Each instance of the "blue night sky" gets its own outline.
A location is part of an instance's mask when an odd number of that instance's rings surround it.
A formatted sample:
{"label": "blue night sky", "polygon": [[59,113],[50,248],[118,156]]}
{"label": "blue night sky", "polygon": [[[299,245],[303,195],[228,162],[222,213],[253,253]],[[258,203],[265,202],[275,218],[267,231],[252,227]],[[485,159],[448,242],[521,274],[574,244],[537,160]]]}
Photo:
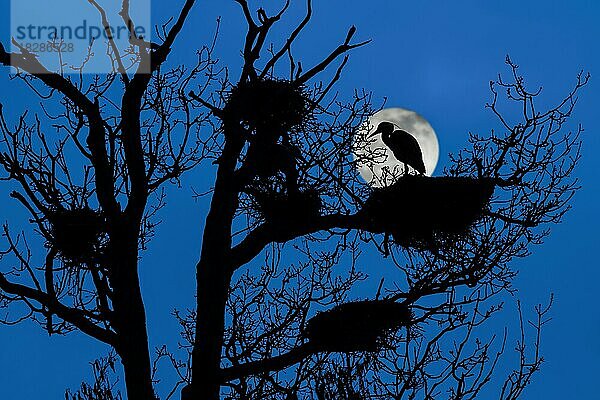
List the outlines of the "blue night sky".
{"label": "blue night sky", "polygon": [[[428,119],[438,134],[441,149],[437,175],[448,162],[447,154],[458,150],[466,144],[468,132],[486,133],[497,124],[494,118],[484,107],[489,98],[489,82],[498,72],[509,73],[503,62],[508,53],[532,86],[544,85],[543,99],[553,103],[568,92],[581,68],[592,73],[591,82],[581,93],[573,120],[585,126],[583,157],[577,172],[582,186],[564,223],[553,228],[551,236],[529,258],[517,261],[515,268],[521,271],[514,285],[526,311],[555,293],[555,307],[541,343],[545,361],[523,399],[598,399],[596,381],[600,370],[597,359],[600,355],[600,312],[597,306],[599,272],[597,230],[600,223],[597,206],[600,190],[598,185],[600,142],[600,125],[597,121],[600,93],[597,89],[600,72],[600,2],[591,0],[553,1],[546,0],[464,1],[330,1],[316,2],[310,28],[302,35],[295,52],[308,66],[327,53],[343,39],[350,24],[358,26],[357,40],[374,39],[371,44],[353,53],[344,76],[337,87],[342,97],[350,98],[355,87],[373,91],[375,103],[387,96],[387,105],[413,109]],[[178,325],[170,315],[173,308],[184,309],[194,304],[194,268],[199,252],[207,199],[193,201],[191,187],[210,185],[214,177],[215,167],[207,164],[183,181],[182,188],[169,192],[168,205],[161,213],[163,224],[141,263],[141,277],[152,346],[175,345],[178,339]],[[63,399],[65,388],[76,388],[89,373],[88,362],[105,353],[107,349],[77,332],[64,337],[49,337],[30,321],[17,326],[0,328],[0,399]],[[245,26],[238,5],[232,0],[209,0],[198,2],[171,58],[171,65],[193,61],[194,50],[210,40],[217,16],[222,16],[221,37],[215,53],[237,78]],[[38,102],[22,84],[8,79],[8,69],[2,69],[0,80],[0,100],[9,112],[17,113],[27,108],[36,109]],[[155,23],[163,22],[174,13],[181,0],[153,2],[152,16]],[[6,190],[0,188],[2,199],[1,221],[16,221],[25,214],[6,195]],[[8,46],[9,1],[2,0],[0,38]],[[304,3],[293,0],[292,11],[280,27],[282,31],[302,15]],[[253,4],[269,6],[277,2],[257,1]],[[514,312],[514,304],[508,301],[507,312]],[[379,259],[370,259],[365,264],[376,264]]]}

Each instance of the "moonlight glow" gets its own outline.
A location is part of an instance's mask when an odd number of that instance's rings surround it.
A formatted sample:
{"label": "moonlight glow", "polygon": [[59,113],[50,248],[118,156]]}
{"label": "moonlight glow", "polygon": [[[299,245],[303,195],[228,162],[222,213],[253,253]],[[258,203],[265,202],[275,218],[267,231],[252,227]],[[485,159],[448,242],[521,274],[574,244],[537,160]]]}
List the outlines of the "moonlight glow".
{"label": "moonlight glow", "polygon": [[367,137],[374,131],[380,122],[388,121],[413,135],[417,140],[421,149],[426,170],[426,175],[431,176],[437,164],[439,156],[439,146],[436,134],[431,126],[425,119],[415,112],[400,108],[388,108],[380,111],[371,116],[365,124],[357,131],[353,145],[354,156],[361,176],[366,182],[375,187],[388,186],[404,173],[404,165],[393,156],[391,151],[383,142],[380,135],[371,138]]}

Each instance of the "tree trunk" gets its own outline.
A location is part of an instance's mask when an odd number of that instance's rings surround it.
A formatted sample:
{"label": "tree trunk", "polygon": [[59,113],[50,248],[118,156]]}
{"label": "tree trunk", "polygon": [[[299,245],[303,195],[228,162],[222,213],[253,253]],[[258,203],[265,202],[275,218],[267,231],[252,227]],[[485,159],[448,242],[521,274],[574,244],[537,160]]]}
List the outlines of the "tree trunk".
{"label": "tree trunk", "polygon": [[192,394],[192,399],[218,400],[221,382],[220,375],[220,364],[223,341],[225,308],[230,275],[223,273],[220,267],[221,263],[219,259],[211,255],[204,257],[198,265],[197,276],[198,291],[197,298],[197,317],[196,340],[198,345],[193,349],[193,378],[194,382]]}
{"label": "tree trunk", "polygon": [[[230,208],[222,203],[211,207],[207,220],[203,239],[201,259],[197,266],[196,276],[197,282],[197,300],[196,333],[192,359],[192,399],[218,400],[220,389],[220,364],[223,341],[225,314],[225,308],[231,276],[230,254],[231,236],[231,224],[224,224],[222,218],[221,207]],[[217,191],[212,203],[220,203],[216,198]]]}
{"label": "tree trunk", "polygon": [[220,163],[215,184],[215,188],[206,222],[203,236],[201,256],[196,271],[197,293],[196,333],[192,358],[192,384],[190,390],[181,397],[197,400],[218,400],[221,386],[220,365],[224,331],[225,309],[232,271],[231,258],[231,229],[235,211],[238,205],[238,194],[234,178],[234,172],[238,156],[244,143],[237,135],[231,133],[237,130],[226,127],[226,143],[220,159]]}
{"label": "tree trunk", "polygon": [[114,293],[113,297],[114,323],[118,339],[116,349],[121,359],[124,369],[126,387],[128,400],[156,400],[151,379],[151,364],[148,343],[145,309],[139,284],[138,269],[138,256],[137,229],[130,227],[120,227],[120,232],[115,235],[110,247],[111,267],[111,283]]}
{"label": "tree trunk", "polygon": [[[125,340],[123,344],[127,349],[121,353],[121,358],[124,369],[127,397],[128,400],[156,400],[151,379],[151,366],[146,337],[143,339],[129,341]],[[135,335],[134,330],[124,335]],[[137,330],[137,333],[142,333],[141,330]]]}

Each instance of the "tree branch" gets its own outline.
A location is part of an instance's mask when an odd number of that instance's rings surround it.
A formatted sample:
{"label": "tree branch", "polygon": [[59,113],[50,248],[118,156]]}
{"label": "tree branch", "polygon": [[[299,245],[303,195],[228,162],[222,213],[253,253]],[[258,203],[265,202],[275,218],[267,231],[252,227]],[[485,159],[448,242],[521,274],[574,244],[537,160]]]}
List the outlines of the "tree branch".
{"label": "tree branch", "polygon": [[296,38],[306,26],[310,20],[312,15],[312,0],[307,0],[307,11],[305,17],[291,34],[284,45],[266,64],[259,78],[264,78],[268,72],[286,52],[291,51],[291,46]]}
{"label": "tree branch", "polygon": [[327,230],[336,229],[358,229],[371,231],[375,230],[362,215],[356,214],[349,215],[337,214],[326,215],[296,226],[286,225],[284,226],[268,222],[262,224],[246,236],[246,238],[232,249],[232,264],[235,270],[253,259],[270,243],[275,242],[285,242],[295,238]]}
{"label": "tree branch", "polygon": [[178,18],[173,26],[168,33],[163,43],[152,53],[151,62],[151,71],[154,72],[161,64],[165,62],[171,50],[172,45],[179,34],[196,0],[186,0],[186,1]]}
{"label": "tree branch", "polygon": [[74,325],[84,333],[96,339],[112,346],[116,346],[116,335],[112,332],[99,327],[91,322],[86,318],[81,310],[68,307],[61,303],[55,298],[53,298],[46,293],[30,287],[14,283],[8,281],[2,273],[0,273],[0,289],[7,293],[36,301],[48,308],[49,311],[66,321]]}
{"label": "tree branch", "polygon": [[227,368],[222,371],[222,380],[225,382],[241,378],[273,371],[279,371],[299,362],[312,355],[315,354],[315,348],[307,342],[293,349],[286,353],[266,359],[251,362]]}
{"label": "tree branch", "polygon": [[163,43],[155,50],[150,52],[150,58],[142,57],[138,70],[125,91],[122,101],[122,109],[121,113],[123,133],[123,140],[126,162],[131,182],[131,196],[125,212],[141,217],[147,201],[148,194],[148,180],[141,136],[141,102],[150,82],[152,74],[165,62],[171,50],[172,45],[183,27],[185,21],[195,1],[187,0],[177,20],[168,33]]}
{"label": "tree branch", "polygon": [[22,53],[8,53],[0,42],[0,64],[7,66],[13,66],[26,72],[39,79],[50,88],[56,90],[65,96],[88,117],[89,126],[89,134],[86,142],[90,148],[96,176],[96,187],[99,202],[109,217],[116,217],[120,211],[120,207],[114,195],[114,184],[105,144],[105,123],[101,116],[98,101],[93,102],[68,80],[61,75],[50,71],[39,62],[35,55],[22,49]]}
{"label": "tree branch", "polygon": [[349,44],[352,38],[356,32],[356,27],[352,26],[349,30],[346,37],[344,43],[339,46],[333,51],[332,51],[328,57],[305,73],[299,76],[295,81],[298,84],[304,84],[326,68],[338,57],[343,54],[351,50],[365,45],[371,42],[371,40],[364,41],[356,44]]}

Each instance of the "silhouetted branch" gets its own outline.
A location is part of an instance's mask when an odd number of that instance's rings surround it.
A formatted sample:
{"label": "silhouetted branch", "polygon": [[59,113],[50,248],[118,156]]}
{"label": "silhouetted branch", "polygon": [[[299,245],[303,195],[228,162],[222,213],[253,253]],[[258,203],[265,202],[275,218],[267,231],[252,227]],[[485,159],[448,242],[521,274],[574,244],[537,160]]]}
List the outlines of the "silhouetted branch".
{"label": "silhouetted branch", "polygon": [[125,66],[124,66],[122,57],[114,39],[113,32],[110,24],[107,17],[106,12],[95,0],[88,0],[88,1],[99,13],[101,17],[101,22],[104,28],[110,47],[114,54],[117,64],[118,68],[117,69],[125,85],[129,84],[129,78]]}
{"label": "silhouetted branch", "polygon": [[96,184],[99,201],[109,216],[115,216],[121,208],[114,197],[114,186],[105,145],[105,124],[100,114],[100,109],[98,104],[91,101],[76,87],[68,80],[61,75],[48,71],[37,59],[35,55],[26,52],[21,54],[7,53],[4,47],[0,42],[0,63],[6,66],[12,65],[27,72],[40,80],[49,87],[58,91],[64,95],[70,100],[87,116],[90,127],[87,143],[90,148],[96,176]]}
{"label": "silhouetted branch", "polygon": [[215,116],[219,117],[223,117],[223,110],[217,107],[206,101],[192,91],[188,94],[193,100],[197,101],[210,110]]}
{"label": "silhouetted branch", "polygon": [[151,54],[151,71],[153,72],[157,70],[159,66],[163,64],[166,60],[177,37],[181,31],[186,20],[196,0],[186,0],[182,8],[178,17],[173,25],[168,32],[162,44],[155,50]]}
{"label": "silhouetted branch", "polygon": [[241,77],[239,82],[243,82],[250,78],[254,79],[258,77],[254,64],[259,59],[261,51],[264,45],[270,29],[281,17],[287,9],[289,5],[289,0],[287,0],[283,7],[278,13],[271,17],[267,16],[266,12],[262,8],[258,9],[257,14],[260,25],[257,24],[252,17],[246,0],[234,0],[241,5],[248,26],[248,30],[243,50],[244,64]]}
{"label": "silhouetted branch", "polygon": [[83,332],[94,338],[110,345],[116,345],[116,338],[114,333],[105,329],[99,327],[89,321],[84,313],[80,310],[68,307],[62,304],[55,298],[44,292],[19,284],[9,282],[4,275],[0,273],[0,289],[6,293],[19,296],[25,299],[32,299],[47,307],[49,311],[68,322],[74,325]]}
{"label": "silhouetted branch", "polygon": [[306,14],[304,18],[289,36],[286,41],[283,47],[275,54],[271,58],[265,65],[261,74],[260,75],[260,79],[264,78],[275,65],[284,54],[290,52],[291,47],[295,40],[302,31],[306,26],[310,20],[312,16],[312,0],[307,0],[307,9]]}
{"label": "silhouetted branch", "polygon": [[356,215],[350,215],[334,214],[320,217],[310,221],[304,221],[304,224],[297,226],[278,226],[272,223],[266,223],[256,228],[239,244],[232,249],[232,256],[234,268],[239,268],[254,258],[264,250],[265,246],[273,242],[277,242],[282,243],[303,236],[327,230],[340,229],[350,230],[351,229],[363,229],[367,230],[367,226],[362,216]]}
{"label": "silhouetted branch", "polygon": [[264,373],[282,370],[290,366],[300,362],[304,359],[315,353],[315,349],[309,344],[303,344],[288,352],[262,360],[260,360],[227,368],[222,371],[222,380],[227,381],[233,380],[254,375],[259,375]]}
{"label": "silhouetted branch", "polygon": [[111,379],[111,375],[115,373],[115,365],[117,362],[117,356],[111,352],[108,356],[98,359],[91,363],[94,381],[90,384],[83,382],[80,388],[77,392],[73,393],[69,390],[65,392],[65,400],[122,400],[121,393],[115,388],[118,380]]}
{"label": "silhouetted branch", "polygon": [[127,27],[130,35],[129,39],[131,44],[145,48],[155,50],[159,48],[158,44],[145,40],[136,36],[136,28],[135,24],[131,18],[129,10],[130,10],[130,0],[123,0],[121,9],[119,13],[123,21]]}
{"label": "silhouetted branch", "polygon": [[365,45],[371,42],[371,40],[369,40],[354,44],[349,44],[352,38],[356,32],[356,29],[353,25],[349,30],[345,39],[343,43],[334,50],[333,50],[329,56],[325,58],[322,62],[318,64],[306,72],[300,75],[295,81],[298,84],[303,84],[305,83],[327,68],[331,63],[341,55],[351,50]]}

